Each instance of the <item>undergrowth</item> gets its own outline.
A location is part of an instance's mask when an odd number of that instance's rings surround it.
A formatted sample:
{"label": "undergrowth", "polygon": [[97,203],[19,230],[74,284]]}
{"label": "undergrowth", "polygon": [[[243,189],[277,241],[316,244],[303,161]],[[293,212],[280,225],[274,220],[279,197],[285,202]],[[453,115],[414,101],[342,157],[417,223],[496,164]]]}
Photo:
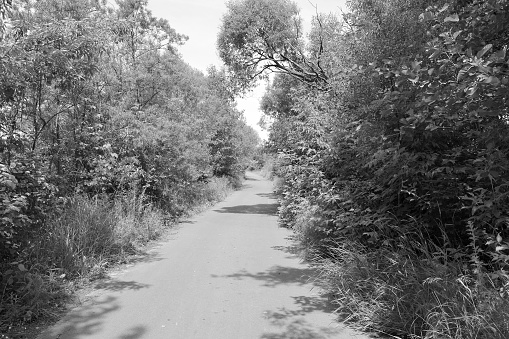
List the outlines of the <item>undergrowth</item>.
{"label": "undergrowth", "polygon": [[[315,260],[319,262],[320,278],[332,304],[336,305],[336,311],[341,319],[362,330],[387,334],[395,338],[418,339],[509,339],[509,276],[505,270],[489,271],[481,265],[475,254],[467,255],[423,241],[415,242],[406,237],[400,236],[397,247],[385,246],[376,249],[347,238],[328,246],[327,257],[315,252]],[[301,233],[301,237],[311,246],[313,235],[309,233],[305,235]]]}
{"label": "undergrowth", "polygon": [[[17,260],[9,263],[0,270],[0,333],[7,333],[12,328],[39,318],[52,317],[55,311],[64,306],[67,298],[71,296],[77,282],[97,279],[104,277],[108,268],[116,264],[127,262],[130,255],[142,253],[144,244],[159,237],[173,224],[175,218],[154,205],[143,192],[132,189],[118,194],[112,199],[100,196],[76,195],[64,201],[60,212],[46,222],[39,235],[21,255]],[[202,183],[195,193],[193,204],[187,204],[184,215],[188,215],[202,208],[224,199],[232,191],[232,184],[228,178],[212,178],[207,182]]]}
{"label": "undergrowth", "polygon": [[260,169],[262,176],[270,180],[274,179],[275,177],[275,164],[276,160],[274,156],[266,154],[263,160],[263,164]]}

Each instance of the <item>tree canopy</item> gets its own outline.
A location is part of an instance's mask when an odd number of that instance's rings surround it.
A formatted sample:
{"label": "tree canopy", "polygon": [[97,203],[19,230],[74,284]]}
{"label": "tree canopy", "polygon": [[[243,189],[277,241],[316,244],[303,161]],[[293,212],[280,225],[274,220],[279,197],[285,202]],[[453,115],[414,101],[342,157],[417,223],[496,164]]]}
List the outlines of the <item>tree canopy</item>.
{"label": "tree canopy", "polygon": [[228,11],[223,18],[222,24],[218,38],[218,47],[220,55],[224,62],[234,74],[248,85],[254,77],[263,75],[265,71],[282,72],[312,84],[327,82],[327,77],[320,63],[320,56],[321,50],[315,55],[311,56],[306,53],[301,21],[296,4],[289,0],[279,0],[275,1],[265,0],[235,0],[227,3]]}

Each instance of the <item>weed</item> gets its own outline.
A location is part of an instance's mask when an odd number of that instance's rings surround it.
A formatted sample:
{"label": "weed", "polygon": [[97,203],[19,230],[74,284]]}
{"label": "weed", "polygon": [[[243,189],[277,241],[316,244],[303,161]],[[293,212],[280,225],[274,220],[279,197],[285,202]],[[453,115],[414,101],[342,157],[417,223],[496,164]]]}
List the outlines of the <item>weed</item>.
{"label": "weed", "polygon": [[[59,213],[45,223],[38,238],[23,253],[19,260],[0,267],[0,333],[6,333],[13,325],[42,317],[52,316],[51,310],[61,306],[72,291],[69,291],[70,282],[77,278],[91,280],[104,277],[107,269],[113,263],[126,261],[129,254],[137,253],[144,244],[159,237],[168,226],[169,216],[151,202],[143,191],[134,188],[117,194],[111,200],[101,196],[89,197],[85,195],[77,195],[66,199]],[[177,209],[183,209],[186,214],[201,206],[206,206],[223,199],[233,190],[229,178],[214,178],[207,182],[197,183],[184,195],[173,202],[180,204]]]}
{"label": "weed", "polygon": [[419,250],[407,243],[398,250],[384,248],[371,249],[357,243],[344,242],[335,246],[331,251],[335,257],[321,260],[321,277],[326,283],[326,287],[337,310],[344,318],[365,330],[380,332],[404,338],[449,339],[501,339],[509,337],[509,300],[501,295],[487,274],[480,272],[476,275],[465,269],[468,264],[464,259],[454,260],[443,251],[435,246],[419,246]]}
{"label": "weed", "polygon": [[274,178],[275,174],[275,161],[274,157],[269,155],[265,155],[262,168],[261,169],[262,176],[266,178],[271,180]]}

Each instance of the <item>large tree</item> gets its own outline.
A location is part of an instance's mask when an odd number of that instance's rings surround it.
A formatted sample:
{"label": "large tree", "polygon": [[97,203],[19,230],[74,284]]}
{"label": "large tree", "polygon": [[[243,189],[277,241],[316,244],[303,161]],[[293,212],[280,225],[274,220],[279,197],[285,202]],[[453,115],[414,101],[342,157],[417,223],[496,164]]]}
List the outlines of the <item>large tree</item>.
{"label": "large tree", "polygon": [[221,57],[227,66],[236,76],[244,80],[246,85],[252,84],[254,78],[269,71],[288,74],[304,82],[320,87],[327,83],[328,78],[321,65],[320,58],[323,51],[321,47],[314,54],[306,53],[304,37],[301,20],[298,8],[294,2],[287,0],[235,0],[227,3],[228,11],[224,16],[218,39],[218,46]]}

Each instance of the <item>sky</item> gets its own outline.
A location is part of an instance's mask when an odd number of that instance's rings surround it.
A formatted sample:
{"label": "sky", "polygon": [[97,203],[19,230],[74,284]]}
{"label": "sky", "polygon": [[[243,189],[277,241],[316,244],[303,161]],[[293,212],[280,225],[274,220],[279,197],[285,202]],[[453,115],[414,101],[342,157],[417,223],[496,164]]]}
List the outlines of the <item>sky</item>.
{"label": "sky", "polygon": [[[219,68],[222,64],[216,48],[216,41],[222,17],[227,12],[226,0],[148,0],[148,7],[155,17],[167,19],[170,25],[179,33],[187,35],[190,39],[178,49],[186,63],[204,72],[211,64]],[[261,82],[252,92],[237,100],[237,107],[244,112],[246,122],[256,130],[263,139],[267,139],[267,131],[263,131],[257,124],[261,116],[259,108],[259,102],[264,92],[266,84]],[[315,5],[320,13],[338,13],[345,8],[345,0],[293,0],[299,7],[305,30],[309,30],[311,19],[316,12]]]}

